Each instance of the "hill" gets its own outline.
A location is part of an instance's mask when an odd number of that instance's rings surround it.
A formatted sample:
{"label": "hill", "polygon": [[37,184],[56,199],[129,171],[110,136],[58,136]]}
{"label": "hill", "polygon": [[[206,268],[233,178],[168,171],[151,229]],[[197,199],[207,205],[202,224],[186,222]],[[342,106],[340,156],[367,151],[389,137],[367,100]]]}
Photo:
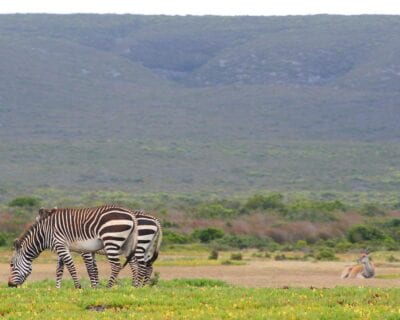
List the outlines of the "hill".
{"label": "hill", "polygon": [[2,195],[50,187],[70,190],[119,189],[140,192],[156,191],[185,192],[247,193],[258,189],[291,190],[394,191],[400,186],[400,129],[399,125],[400,51],[400,18],[396,16],[218,17],[189,17],[112,15],[1,15],[0,20],[0,184]]}

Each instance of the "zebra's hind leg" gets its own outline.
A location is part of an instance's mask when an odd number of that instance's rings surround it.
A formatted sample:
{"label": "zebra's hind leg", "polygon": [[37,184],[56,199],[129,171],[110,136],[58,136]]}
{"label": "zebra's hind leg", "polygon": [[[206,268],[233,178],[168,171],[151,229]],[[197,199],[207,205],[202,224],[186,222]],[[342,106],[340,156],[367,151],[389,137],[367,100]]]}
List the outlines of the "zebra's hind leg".
{"label": "zebra's hind leg", "polygon": [[146,268],[144,274],[145,274],[144,276],[143,285],[146,285],[150,283],[152,272],[153,274],[153,268],[152,264],[148,264],[145,268]]}
{"label": "zebra's hind leg", "polygon": [[110,278],[107,285],[107,288],[111,288],[114,284],[117,277],[122,268],[119,257],[118,249],[117,247],[116,249],[114,245],[109,246],[107,244],[104,249],[105,249],[107,257],[108,260],[111,266],[111,273]]}
{"label": "zebra's hind leg", "polygon": [[132,286],[137,287],[142,287],[144,284],[144,279],[143,274],[144,276],[143,269],[144,265],[142,263],[138,262],[136,258],[133,258],[133,259],[129,261],[129,263],[132,273]]}
{"label": "zebra's hind leg", "polygon": [[83,258],[88,274],[91,284],[91,288],[96,288],[98,284],[99,280],[98,271],[94,253],[89,252],[87,253],[82,253],[81,255]]}
{"label": "zebra's hind leg", "polygon": [[56,251],[59,257],[66,266],[74,282],[75,289],[76,288],[81,288],[81,287],[77,273],[76,269],[73,262],[72,257],[68,249],[64,247],[56,247]]}
{"label": "zebra's hind leg", "polygon": [[63,261],[59,256],[57,260],[56,278],[56,288],[60,288],[61,287],[61,283],[64,270],[64,263]]}
{"label": "zebra's hind leg", "polygon": [[111,266],[111,273],[110,278],[107,285],[107,288],[111,288],[114,284],[117,277],[121,269],[121,264],[119,260],[119,257],[112,257],[108,256],[108,260]]}

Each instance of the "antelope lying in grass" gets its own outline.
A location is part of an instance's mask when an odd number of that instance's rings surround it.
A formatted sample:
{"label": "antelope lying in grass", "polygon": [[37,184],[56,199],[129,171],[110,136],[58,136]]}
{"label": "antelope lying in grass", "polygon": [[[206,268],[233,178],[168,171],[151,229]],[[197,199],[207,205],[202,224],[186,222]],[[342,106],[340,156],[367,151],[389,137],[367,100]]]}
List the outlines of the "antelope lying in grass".
{"label": "antelope lying in grass", "polygon": [[372,262],[369,260],[368,253],[363,253],[359,259],[358,260],[356,265],[353,265],[345,268],[342,273],[341,277],[342,279],[349,278],[370,278],[374,277],[375,273],[375,268]]}

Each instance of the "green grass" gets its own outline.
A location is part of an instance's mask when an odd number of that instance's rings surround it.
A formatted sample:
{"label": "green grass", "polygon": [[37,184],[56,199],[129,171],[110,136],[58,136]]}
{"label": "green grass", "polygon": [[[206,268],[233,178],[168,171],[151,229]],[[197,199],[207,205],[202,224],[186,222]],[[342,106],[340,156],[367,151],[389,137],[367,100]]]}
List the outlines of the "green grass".
{"label": "green grass", "polygon": [[230,286],[221,281],[202,279],[181,280],[161,281],[154,287],[135,289],[129,286],[128,282],[123,282],[111,290],[103,289],[94,290],[86,288],[78,290],[72,288],[72,282],[66,281],[63,289],[55,290],[53,281],[43,281],[29,283],[18,289],[10,289],[0,285],[0,317],[7,319],[96,319],[288,319],[399,319],[400,289],[377,289],[356,287],[350,288],[318,289],[255,289]]}

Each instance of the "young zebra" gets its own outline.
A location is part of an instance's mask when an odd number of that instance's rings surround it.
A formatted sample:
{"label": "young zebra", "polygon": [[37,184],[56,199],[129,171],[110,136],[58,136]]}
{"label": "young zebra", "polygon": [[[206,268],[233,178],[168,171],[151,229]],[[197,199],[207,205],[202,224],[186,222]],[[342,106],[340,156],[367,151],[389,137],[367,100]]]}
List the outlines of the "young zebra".
{"label": "young zebra", "polygon": [[11,288],[23,283],[31,272],[33,260],[45,249],[51,249],[58,254],[60,261],[65,264],[73,279],[76,288],[80,288],[80,285],[70,251],[81,252],[93,252],[103,249],[111,266],[111,275],[107,287],[112,287],[121,269],[119,255],[125,255],[128,262],[133,255],[137,242],[137,218],[127,209],[115,206],[104,206],[95,208],[56,209],[50,214],[46,214],[36,220],[14,243],[15,251],[11,260],[11,273],[8,284]]}
{"label": "young zebra", "polygon": [[[153,269],[153,262],[157,259],[162,239],[162,229],[158,219],[150,215],[146,214],[141,210],[132,211],[137,220],[137,225],[138,239],[136,248],[134,254],[128,262],[130,266],[132,274],[132,285],[136,287],[147,285],[150,280]],[[84,260],[92,286],[96,287],[98,283],[98,271],[94,253],[87,252],[81,254]],[[64,268],[61,260],[59,258],[56,273],[56,287],[60,287]],[[51,214],[52,209],[45,209],[46,214]],[[103,250],[95,252],[98,254],[104,254]]]}

